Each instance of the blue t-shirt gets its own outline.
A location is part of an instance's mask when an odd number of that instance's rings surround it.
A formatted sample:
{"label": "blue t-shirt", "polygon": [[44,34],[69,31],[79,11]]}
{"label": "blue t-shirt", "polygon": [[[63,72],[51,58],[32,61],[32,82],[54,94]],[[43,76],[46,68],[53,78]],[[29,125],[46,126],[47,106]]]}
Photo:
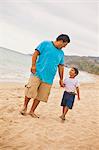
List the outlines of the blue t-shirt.
{"label": "blue t-shirt", "polygon": [[64,63],[64,52],[62,50],[55,47],[52,41],[42,41],[44,42],[40,43],[35,50],[38,50],[40,54],[36,62],[36,72],[35,74],[31,73],[31,77],[33,75],[35,75],[41,79],[39,80],[41,80],[46,83],[51,84],[53,83],[53,80],[57,70],[58,65],[61,64],[63,65]]}

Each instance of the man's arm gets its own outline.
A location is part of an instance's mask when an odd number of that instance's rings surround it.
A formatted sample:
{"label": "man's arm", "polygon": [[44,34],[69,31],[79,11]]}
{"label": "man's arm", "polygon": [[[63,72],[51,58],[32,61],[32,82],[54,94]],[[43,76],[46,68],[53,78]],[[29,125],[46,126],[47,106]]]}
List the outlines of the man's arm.
{"label": "man's arm", "polygon": [[64,69],[64,65],[59,65],[58,68],[59,75],[60,79],[59,82],[61,87],[63,87],[64,86],[63,81]]}
{"label": "man's arm", "polygon": [[36,72],[36,61],[39,54],[40,54],[39,51],[35,50],[34,54],[32,56],[32,64],[31,71],[34,75]]}

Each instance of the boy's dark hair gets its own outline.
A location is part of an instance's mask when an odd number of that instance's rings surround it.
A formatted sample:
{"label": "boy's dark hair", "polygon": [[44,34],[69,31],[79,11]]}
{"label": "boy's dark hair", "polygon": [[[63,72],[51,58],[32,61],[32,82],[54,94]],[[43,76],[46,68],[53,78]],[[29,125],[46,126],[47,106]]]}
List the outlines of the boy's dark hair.
{"label": "boy's dark hair", "polygon": [[79,72],[77,68],[73,67],[73,68],[75,71],[76,77],[79,73]]}
{"label": "boy's dark hair", "polygon": [[70,39],[68,35],[64,34],[59,35],[56,39],[56,41],[64,40],[63,41],[63,42],[67,42],[70,43]]}

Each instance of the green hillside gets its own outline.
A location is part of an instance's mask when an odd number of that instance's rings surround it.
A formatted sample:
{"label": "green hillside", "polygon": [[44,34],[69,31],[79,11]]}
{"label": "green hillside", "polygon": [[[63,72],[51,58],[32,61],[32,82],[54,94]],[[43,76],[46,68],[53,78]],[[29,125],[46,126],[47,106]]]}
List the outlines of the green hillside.
{"label": "green hillside", "polygon": [[82,56],[84,57],[76,56],[65,56],[65,66],[72,67],[70,66],[74,66],[78,68],[79,70],[86,71],[86,72],[94,74],[99,75],[99,57],[88,57]]}

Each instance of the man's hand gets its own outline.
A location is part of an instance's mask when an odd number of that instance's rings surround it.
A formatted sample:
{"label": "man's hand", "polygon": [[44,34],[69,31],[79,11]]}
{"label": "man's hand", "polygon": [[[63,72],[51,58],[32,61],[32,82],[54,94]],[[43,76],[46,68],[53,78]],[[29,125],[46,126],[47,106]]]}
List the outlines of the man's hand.
{"label": "man's hand", "polygon": [[31,68],[31,71],[34,75],[36,72],[36,65],[33,65]]}
{"label": "man's hand", "polygon": [[59,83],[61,87],[64,87],[63,79],[62,81],[60,78]]}
{"label": "man's hand", "polygon": [[38,50],[35,50],[34,54],[32,56],[32,64],[31,71],[34,75],[36,72],[36,62],[37,58],[40,54]]}

